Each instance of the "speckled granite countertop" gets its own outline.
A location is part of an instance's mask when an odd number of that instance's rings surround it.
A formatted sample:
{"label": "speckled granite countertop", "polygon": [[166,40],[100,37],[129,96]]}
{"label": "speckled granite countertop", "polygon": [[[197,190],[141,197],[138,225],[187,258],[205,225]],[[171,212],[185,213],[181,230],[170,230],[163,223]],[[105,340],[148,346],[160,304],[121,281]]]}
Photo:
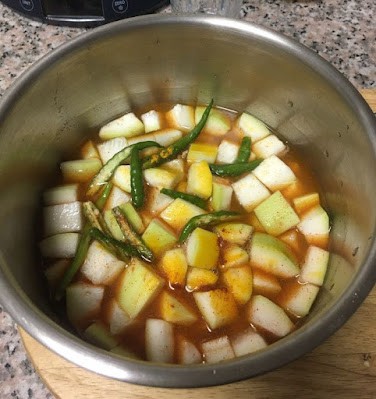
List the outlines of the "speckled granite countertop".
{"label": "speckled granite countertop", "polygon": [[[296,39],[316,51],[338,69],[358,88],[376,88],[376,41],[375,36],[376,2],[372,0],[324,0],[309,1],[303,0],[265,0],[261,1],[244,2],[242,18],[274,29]],[[15,13],[5,6],[0,4],[0,98],[17,76],[43,55],[70,39],[82,33],[84,29],[50,26],[28,20]],[[15,325],[11,318],[0,305],[0,399],[9,398],[52,398],[53,396],[43,384],[30,363],[21,342]],[[163,12],[169,12],[168,8]]]}

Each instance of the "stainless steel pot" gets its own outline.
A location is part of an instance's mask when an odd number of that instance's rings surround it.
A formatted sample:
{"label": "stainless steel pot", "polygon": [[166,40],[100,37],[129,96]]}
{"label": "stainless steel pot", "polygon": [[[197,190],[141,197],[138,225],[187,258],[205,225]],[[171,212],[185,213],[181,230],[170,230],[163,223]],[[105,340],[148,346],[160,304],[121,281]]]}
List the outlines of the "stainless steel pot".
{"label": "stainless steel pot", "polygon": [[[106,376],[138,384],[172,387],[193,387],[221,384],[247,378],[277,368],[311,350],[338,329],[359,306],[375,283],[376,169],[376,124],[372,112],[354,88],[332,67],[308,49],[272,31],[247,23],[213,17],[197,17],[148,16],[106,25],[79,37],[51,53],[22,76],[5,96],[0,107],[0,180],[2,189],[0,200],[0,301],[23,328],[41,343],[72,362]],[[49,303],[38,268],[37,242],[39,226],[40,192],[56,173],[59,162],[72,147],[100,125],[133,107],[162,101],[192,103],[208,101],[212,96],[217,104],[233,109],[249,111],[268,123],[298,148],[317,173],[323,189],[323,197],[332,218],[331,261],[324,287],[310,315],[300,329],[263,351],[220,364],[179,367],[123,359],[87,344],[70,332],[59,319]]]}

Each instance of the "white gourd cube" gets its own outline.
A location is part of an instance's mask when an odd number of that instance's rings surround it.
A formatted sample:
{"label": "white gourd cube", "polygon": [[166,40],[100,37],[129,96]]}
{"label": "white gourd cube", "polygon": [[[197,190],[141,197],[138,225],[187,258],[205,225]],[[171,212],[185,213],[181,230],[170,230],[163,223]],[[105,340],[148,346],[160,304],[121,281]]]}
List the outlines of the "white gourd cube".
{"label": "white gourd cube", "polygon": [[131,180],[130,169],[130,165],[121,165],[119,166],[118,166],[113,176],[112,181],[112,182],[122,190],[128,193],[131,193]]}
{"label": "white gourd cube", "polygon": [[202,362],[202,357],[200,352],[195,345],[191,342],[183,338],[178,341],[178,351],[177,349],[178,362],[181,364],[197,364]]}
{"label": "white gourd cube", "polygon": [[166,118],[170,125],[185,132],[192,130],[195,125],[195,121],[194,108],[188,105],[176,104],[171,110],[166,113]]}
{"label": "white gourd cube", "polygon": [[249,260],[249,256],[247,251],[239,246],[235,244],[231,244],[229,245],[224,247],[222,251],[222,255],[223,261],[222,266],[225,268],[229,268],[239,266],[246,264]]}
{"label": "white gourd cube", "polygon": [[184,174],[185,168],[185,164],[183,160],[179,158],[172,160],[163,164],[163,167],[169,170],[172,170],[177,172],[182,175]]}
{"label": "white gourd cube", "polygon": [[92,140],[88,140],[81,148],[80,152],[81,156],[83,159],[96,158],[100,158],[100,156],[99,154],[96,146]]}
{"label": "white gourd cube", "polygon": [[162,255],[166,250],[172,248],[177,240],[176,233],[158,219],[152,219],[143,233],[142,238],[147,247],[156,255]]}
{"label": "white gourd cube", "polygon": [[185,162],[181,159],[178,158],[171,161],[167,162],[160,167],[163,169],[169,171],[175,174],[176,176],[177,182],[180,183],[185,176]]}
{"label": "white gourd cube", "polygon": [[301,284],[297,283],[293,290],[289,291],[289,295],[283,297],[283,298],[279,303],[282,307],[297,316],[302,317],[306,316],[309,312],[313,303],[314,302],[319,291],[320,287],[309,283]]}
{"label": "white gourd cube", "polygon": [[270,196],[269,190],[251,173],[232,184],[235,194],[240,204],[249,212],[253,210],[257,205]]}
{"label": "white gourd cube", "polygon": [[239,149],[239,145],[225,139],[220,144],[218,148],[218,152],[216,162],[221,163],[225,163],[225,164],[234,162],[238,154]]}
{"label": "white gourd cube", "polygon": [[314,193],[305,194],[301,196],[294,198],[293,201],[294,207],[298,214],[302,214],[303,213],[311,208],[320,204],[320,198],[318,193],[314,191]]}
{"label": "white gourd cube", "polygon": [[60,168],[65,182],[74,183],[83,183],[87,182],[93,178],[99,171],[102,167],[102,163],[100,159],[94,158],[88,159],[82,159],[65,161],[60,164]]}
{"label": "white gourd cube", "polygon": [[44,239],[39,243],[40,250],[43,257],[52,258],[73,258],[75,255],[80,237],[80,233],[64,233],[51,236]]}
{"label": "white gourd cube", "polygon": [[201,228],[197,228],[189,235],[187,242],[186,250],[187,256],[187,261],[189,266],[212,270],[216,268],[220,252],[217,235],[214,233]]}
{"label": "white gourd cube", "polygon": [[125,311],[120,307],[117,301],[113,297],[107,307],[107,320],[110,330],[111,334],[115,335],[123,332],[125,328],[132,324],[132,321]]}
{"label": "white gourd cube", "polygon": [[162,116],[159,112],[154,110],[151,110],[141,115],[141,119],[144,125],[145,131],[146,133],[151,132],[158,130],[162,128]]}
{"label": "white gourd cube", "polygon": [[154,300],[164,285],[164,280],[147,264],[136,258],[132,258],[130,263],[118,280],[118,289],[116,293],[116,299],[123,310],[133,319]]}
{"label": "white gourd cube", "polygon": [[107,199],[104,209],[105,210],[109,210],[121,205],[130,201],[131,199],[130,195],[119,188],[115,186],[114,186],[111,191],[110,195]]}
{"label": "white gourd cube", "polygon": [[325,276],[329,259],[329,252],[321,248],[314,246],[309,246],[308,251],[307,249],[305,260],[301,269],[299,280],[300,281],[314,284],[318,286],[322,286]]}
{"label": "white gourd cube", "polygon": [[320,246],[324,246],[328,243],[329,233],[330,229],[329,218],[325,210],[319,205],[312,208],[301,216],[300,220],[301,220],[297,227],[298,227],[299,231],[304,235],[308,243],[313,245]]}
{"label": "white gourd cube", "polygon": [[170,205],[170,204],[175,200],[170,197],[160,192],[161,191],[157,188],[151,188],[151,189],[149,193],[149,208],[151,212],[153,215],[157,215],[160,213]]}
{"label": "white gourd cube", "polygon": [[130,137],[137,136],[144,133],[144,126],[141,120],[136,117],[134,113],[128,113],[108,123],[101,128],[99,133],[99,137],[103,140],[107,140],[118,137]]}
{"label": "white gourd cube", "polygon": [[166,188],[173,189],[179,181],[180,176],[177,172],[163,168],[155,167],[157,168],[150,168],[143,171],[144,179],[150,186],[160,188]]}
{"label": "white gourd cube", "polygon": [[101,143],[97,146],[100,157],[103,163],[104,164],[108,162],[113,156],[128,146],[128,140],[123,137],[120,137],[105,141]]}
{"label": "white gourd cube", "polygon": [[172,363],[174,356],[174,336],[173,325],[163,320],[157,319],[147,319],[145,326],[145,344],[146,356],[147,360],[160,363]]}
{"label": "white gourd cube", "polygon": [[223,240],[233,244],[243,245],[247,243],[251,237],[254,228],[250,225],[244,223],[234,222],[226,222],[216,225],[213,229],[213,231],[220,236]]}
{"label": "white gourd cube", "polygon": [[237,357],[249,354],[257,351],[267,347],[267,344],[263,337],[251,329],[247,329],[247,330],[239,334],[232,339],[231,342],[234,352]]}
{"label": "white gourd cube", "polygon": [[231,205],[232,197],[233,193],[233,189],[231,186],[215,182],[213,182],[212,195],[211,200],[211,204],[213,208],[214,211],[226,210],[230,209]]}
{"label": "white gourd cube", "polygon": [[272,134],[257,142],[252,146],[252,150],[256,157],[265,159],[273,155],[278,155],[283,153],[287,148],[285,144],[275,135]]}
{"label": "white gourd cube", "polygon": [[75,232],[79,232],[83,228],[84,220],[81,201],[71,202],[72,203],[54,205],[46,207],[45,206],[43,210],[44,230],[45,236],[49,236],[61,233]]}
{"label": "white gourd cube", "polygon": [[204,143],[192,143],[189,148],[187,156],[187,162],[191,163],[196,162],[205,161],[209,163],[214,163],[216,159],[218,150],[218,146],[214,144]]}
{"label": "white gourd cube", "polygon": [[281,193],[280,191],[276,191],[269,197],[257,206],[254,210],[254,212],[266,232],[274,236],[278,236],[296,226],[301,221],[289,203]]}
{"label": "white gourd cube", "polygon": [[172,144],[181,138],[183,135],[182,131],[177,129],[170,128],[167,128],[154,132],[155,140],[157,143],[164,147],[166,147]]}
{"label": "white gourd cube", "polygon": [[294,325],[282,308],[264,296],[256,295],[252,298],[247,310],[248,312],[248,321],[257,327],[259,327],[269,332],[278,337],[283,337],[293,330]]}
{"label": "white gourd cube", "polygon": [[253,267],[253,289],[255,293],[260,294],[267,297],[274,297],[280,292],[282,288],[278,280],[275,276],[268,273],[265,273]]}
{"label": "white gourd cube", "polygon": [[160,304],[160,315],[162,319],[171,323],[181,325],[190,325],[197,321],[197,316],[193,310],[188,306],[177,299],[172,295],[166,291],[163,291],[159,298]]}
{"label": "white gourd cube", "polygon": [[255,117],[247,113],[243,113],[237,120],[236,125],[240,128],[244,135],[250,137],[253,143],[257,142],[257,141],[262,139],[267,136],[271,133],[267,126],[262,121]]}
{"label": "white gourd cube", "polygon": [[237,317],[238,311],[236,303],[231,293],[224,289],[215,289],[210,291],[198,292],[194,292],[193,296],[198,307],[202,315],[209,326],[212,330],[229,324]]}
{"label": "white gourd cube", "polygon": [[96,286],[88,283],[80,282],[76,282],[67,287],[66,294],[66,305],[68,318],[72,324],[76,326],[81,325],[90,319],[95,317],[100,311],[104,293],[104,286]]}
{"label": "white gourd cube", "polygon": [[169,205],[160,213],[160,217],[168,224],[175,229],[179,230],[183,228],[186,223],[193,217],[205,213],[202,209],[195,205],[181,199],[176,199]]}
{"label": "white gourd cube", "polygon": [[175,248],[165,252],[160,261],[159,267],[163,274],[165,274],[169,282],[173,286],[184,286],[188,267],[187,260],[183,248]]}
{"label": "white gourd cube", "polygon": [[264,160],[259,166],[254,169],[252,173],[267,187],[272,191],[280,190],[295,182],[296,181],[296,177],[292,170],[280,159],[274,155]]}
{"label": "white gourd cube", "polygon": [[234,267],[227,269],[223,273],[223,280],[226,285],[238,304],[243,305],[248,302],[252,294],[253,288],[252,270],[249,265],[244,265],[240,267]]}
{"label": "white gourd cube", "polygon": [[119,260],[102,246],[99,242],[94,240],[89,247],[86,258],[81,268],[81,273],[94,284],[102,284],[107,285],[112,283],[113,281],[126,266],[124,262]]}
{"label": "white gourd cube", "polygon": [[52,205],[65,204],[78,201],[78,190],[79,184],[68,184],[54,187],[47,190],[43,193],[43,200],[45,205]]}
{"label": "white gourd cube", "polygon": [[201,162],[196,162],[191,165],[188,171],[187,186],[187,193],[193,194],[198,196],[204,199],[208,199],[212,195],[213,183],[213,177],[210,170],[208,163],[205,161],[199,161]]}
{"label": "white gourd cube", "polygon": [[235,358],[235,354],[232,347],[228,336],[224,336],[202,343],[202,348],[204,356],[206,363],[216,363]]}
{"label": "white gourd cube", "polygon": [[271,235],[259,232],[253,233],[253,236],[249,248],[249,252],[251,263],[253,266],[258,268],[267,273],[269,273],[284,279],[293,277],[299,274],[300,271],[296,257],[294,253],[290,247],[278,238]]}
{"label": "white gourd cube", "polygon": [[[203,132],[209,134],[216,136],[223,136],[230,130],[231,126],[231,121],[229,117],[222,111],[218,109],[212,108],[209,114],[209,116],[203,129]],[[198,124],[201,119],[204,112],[205,112],[206,106],[197,106],[195,110],[195,123]]]}
{"label": "white gourd cube", "polygon": [[204,269],[195,267],[189,267],[187,274],[187,278],[186,289],[190,292],[196,291],[202,289],[204,286],[205,288],[215,285],[218,280],[219,276],[217,271],[215,270]]}

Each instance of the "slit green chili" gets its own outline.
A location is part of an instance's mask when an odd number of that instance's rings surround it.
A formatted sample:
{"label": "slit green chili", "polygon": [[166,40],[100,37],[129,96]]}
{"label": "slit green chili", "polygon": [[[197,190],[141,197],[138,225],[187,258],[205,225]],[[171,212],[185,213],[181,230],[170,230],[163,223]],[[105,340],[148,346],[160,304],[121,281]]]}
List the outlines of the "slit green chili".
{"label": "slit green chili", "polygon": [[264,159],[256,159],[249,162],[242,163],[226,164],[210,164],[209,166],[212,173],[218,176],[225,177],[231,177],[238,176],[246,172],[249,172],[255,169]]}
{"label": "slit green chili", "polygon": [[251,152],[251,138],[247,136],[243,137],[242,142],[241,142],[237,157],[234,163],[244,163],[249,161],[249,159]]}
{"label": "slit green chili", "polygon": [[91,182],[86,193],[88,196],[92,196],[96,194],[104,184],[106,184],[111,178],[117,167],[124,162],[131,156],[131,152],[134,147],[140,150],[150,147],[161,147],[159,144],[153,141],[146,141],[134,144],[127,147],[117,153],[106,163],[94,177]]}
{"label": "slit green chili", "polygon": [[135,247],[127,243],[118,240],[112,237],[105,234],[97,228],[90,228],[90,236],[94,239],[102,243],[106,247],[110,247],[114,248],[118,250],[127,256],[127,258],[134,256],[140,257],[140,255]]}
{"label": "slit green chili", "polygon": [[183,243],[188,237],[194,229],[198,227],[212,225],[220,223],[224,221],[234,220],[240,216],[239,212],[227,211],[221,210],[223,211],[218,211],[196,216],[190,219],[184,227],[180,235],[179,239],[179,243]]}
{"label": "slit green chili", "polygon": [[159,166],[164,163],[176,158],[180,154],[187,149],[190,144],[196,139],[205,125],[209,116],[211,109],[213,105],[213,98],[207,107],[204,112],[200,120],[194,128],[187,134],[178,140],[174,143],[163,149],[156,154],[154,154],[149,157],[147,157],[143,163],[142,168],[145,169]]}
{"label": "slit green chili", "polygon": [[199,197],[195,195],[190,194],[165,188],[161,188],[161,193],[166,195],[174,199],[182,199],[201,208],[205,210],[207,209],[207,206],[206,201]]}
{"label": "slit green chili", "polygon": [[98,209],[101,210],[103,209],[106,202],[110,194],[113,187],[113,184],[110,182],[108,182],[104,188],[100,196],[97,200],[95,204]]}
{"label": "slit green chili", "polygon": [[141,238],[132,228],[128,222],[123,212],[120,207],[115,207],[112,211],[121,230],[124,236],[124,240],[129,244],[134,247],[137,252],[137,256],[149,261],[152,261],[154,258],[152,251],[147,247]]}
{"label": "slit green chili", "polygon": [[131,189],[132,203],[137,210],[143,206],[145,197],[143,177],[142,168],[142,162],[140,158],[139,149],[136,147],[134,147],[131,152],[130,171],[131,176],[130,181]]}

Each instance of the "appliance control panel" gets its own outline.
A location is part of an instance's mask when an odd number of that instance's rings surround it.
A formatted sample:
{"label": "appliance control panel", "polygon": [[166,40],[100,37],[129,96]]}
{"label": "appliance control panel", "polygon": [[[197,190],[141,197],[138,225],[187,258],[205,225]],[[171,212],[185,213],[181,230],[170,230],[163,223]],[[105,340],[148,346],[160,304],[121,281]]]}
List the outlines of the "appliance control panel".
{"label": "appliance control panel", "polygon": [[166,4],[168,0],[2,0],[3,3],[26,16],[30,18],[57,25],[80,26],[86,26],[86,27],[99,25],[113,21],[138,15],[150,13],[156,10]]}

